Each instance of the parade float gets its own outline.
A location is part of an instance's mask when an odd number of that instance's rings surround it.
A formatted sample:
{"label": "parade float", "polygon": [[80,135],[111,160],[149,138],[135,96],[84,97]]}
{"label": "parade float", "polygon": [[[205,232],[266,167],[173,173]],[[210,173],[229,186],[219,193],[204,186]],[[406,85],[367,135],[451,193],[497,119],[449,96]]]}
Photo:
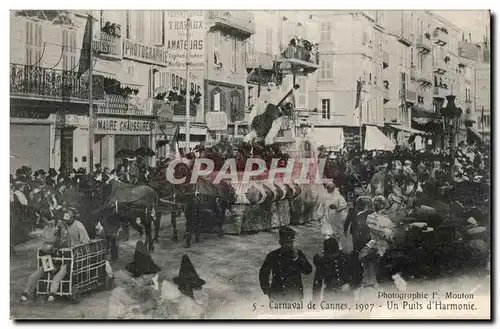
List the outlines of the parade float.
{"label": "parade float", "polygon": [[[244,160],[251,158],[260,158],[266,161],[266,167],[263,173],[248,180],[244,180],[244,172],[239,169],[237,182],[227,181],[233,186],[236,196],[235,202],[227,212],[224,230],[226,234],[237,234],[255,232],[277,228],[282,226],[304,224],[312,219],[318,195],[317,187],[323,184],[313,184],[316,177],[317,165],[316,147],[313,142],[303,137],[298,137],[297,114],[294,94],[298,89],[307,87],[296,84],[297,76],[306,76],[317,69],[317,49],[308,42],[294,38],[283,52],[270,64],[256,63],[256,67],[251,68],[246,82],[258,86],[258,94],[249,116],[251,131],[243,137],[243,144],[247,151],[239,149],[238,154]],[[293,167],[291,177],[281,173],[270,172],[273,160],[280,170],[288,166]],[[299,177],[310,179],[309,183],[299,182]],[[302,170],[308,174],[303,175]],[[307,162],[307,168],[303,168]]]}

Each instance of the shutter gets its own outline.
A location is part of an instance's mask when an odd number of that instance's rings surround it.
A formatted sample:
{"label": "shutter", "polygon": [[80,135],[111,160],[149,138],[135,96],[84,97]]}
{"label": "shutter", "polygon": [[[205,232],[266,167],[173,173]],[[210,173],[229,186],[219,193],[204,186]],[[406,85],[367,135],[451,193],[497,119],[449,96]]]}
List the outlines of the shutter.
{"label": "shutter", "polygon": [[63,28],[62,35],[62,40],[63,52],[67,52],[68,51],[67,46],[68,48],[68,30],[64,29]]}
{"label": "shutter", "polygon": [[26,45],[31,45],[31,22],[27,22],[26,25]]}
{"label": "shutter", "polygon": [[227,112],[226,107],[227,102],[226,93],[222,90],[220,90],[220,111],[223,112]]}
{"label": "shutter", "polygon": [[42,26],[38,24],[36,25],[37,29],[37,39],[36,37],[37,42],[36,46],[38,47],[42,47]]}

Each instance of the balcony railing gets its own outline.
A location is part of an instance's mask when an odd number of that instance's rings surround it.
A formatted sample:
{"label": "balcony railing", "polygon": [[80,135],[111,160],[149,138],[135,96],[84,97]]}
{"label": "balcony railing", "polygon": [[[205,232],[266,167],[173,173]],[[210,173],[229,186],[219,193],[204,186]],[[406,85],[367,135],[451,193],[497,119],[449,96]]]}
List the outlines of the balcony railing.
{"label": "balcony railing", "polygon": [[435,29],[432,36],[433,38],[434,43],[439,45],[443,46],[448,43],[448,33],[442,30],[444,29],[439,27]]}
{"label": "balcony railing", "polygon": [[426,37],[425,34],[422,34],[418,36],[416,44],[416,47],[419,49],[420,53],[424,53],[425,54],[429,53],[432,47],[431,42],[431,40]]}
{"label": "balcony railing", "polygon": [[383,67],[386,68],[389,66],[389,53],[384,51],[383,54],[382,59],[383,57]]}
{"label": "balcony railing", "polygon": [[121,37],[114,36],[101,30],[99,39],[93,41],[93,48],[95,52],[101,55],[114,57],[118,58],[122,58],[122,41]]}
{"label": "balcony railing", "polygon": [[[50,100],[72,102],[70,101],[85,102],[89,101],[89,80],[88,75],[77,76],[79,72],[58,70],[54,69],[17,64],[10,64],[10,91],[11,97],[15,96],[32,97],[36,99]],[[94,100],[104,100],[104,77],[101,75],[93,75],[93,86],[92,95]]]}
{"label": "balcony railing", "polygon": [[98,105],[97,110],[97,114],[117,115],[138,116],[152,116],[158,113],[154,110],[153,103],[156,100],[134,97],[128,97],[120,95],[112,95],[106,94],[104,98],[104,104]]}
{"label": "balcony railing", "polygon": [[246,67],[251,69],[256,68],[260,66],[264,69],[271,69],[273,68],[275,56],[274,55],[262,52],[255,52],[251,53],[246,53]]}
{"label": "balcony railing", "polygon": [[434,98],[445,99],[449,94],[448,89],[441,87],[434,87],[434,91],[433,94]]}
{"label": "balcony railing", "polygon": [[246,11],[218,11],[210,10],[208,14],[208,19],[213,21],[214,24],[222,27],[223,28],[229,28],[234,30],[242,34],[249,36],[255,33],[255,25],[254,16],[252,12]]}

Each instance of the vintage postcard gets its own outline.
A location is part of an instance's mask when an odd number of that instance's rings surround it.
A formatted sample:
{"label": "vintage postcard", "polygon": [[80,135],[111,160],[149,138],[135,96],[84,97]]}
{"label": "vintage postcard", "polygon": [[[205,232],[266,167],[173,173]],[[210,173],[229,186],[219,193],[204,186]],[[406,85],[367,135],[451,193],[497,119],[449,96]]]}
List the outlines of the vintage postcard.
{"label": "vintage postcard", "polygon": [[491,200],[490,11],[334,10],[10,10],[10,313],[12,319],[333,319],[491,319]]}

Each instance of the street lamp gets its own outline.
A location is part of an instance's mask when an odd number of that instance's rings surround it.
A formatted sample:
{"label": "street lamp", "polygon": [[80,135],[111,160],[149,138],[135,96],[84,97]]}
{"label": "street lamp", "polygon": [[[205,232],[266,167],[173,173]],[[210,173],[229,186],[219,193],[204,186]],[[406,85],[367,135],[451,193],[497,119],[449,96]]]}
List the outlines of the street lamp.
{"label": "street lamp", "polygon": [[445,131],[448,137],[448,145],[450,149],[451,159],[450,174],[452,180],[454,176],[455,153],[455,150],[454,150],[456,138],[459,127],[460,119],[462,114],[462,110],[456,106],[455,102],[456,96],[452,95],[447,95],[447,106],[441,109],[441,114],[443,118]]}

